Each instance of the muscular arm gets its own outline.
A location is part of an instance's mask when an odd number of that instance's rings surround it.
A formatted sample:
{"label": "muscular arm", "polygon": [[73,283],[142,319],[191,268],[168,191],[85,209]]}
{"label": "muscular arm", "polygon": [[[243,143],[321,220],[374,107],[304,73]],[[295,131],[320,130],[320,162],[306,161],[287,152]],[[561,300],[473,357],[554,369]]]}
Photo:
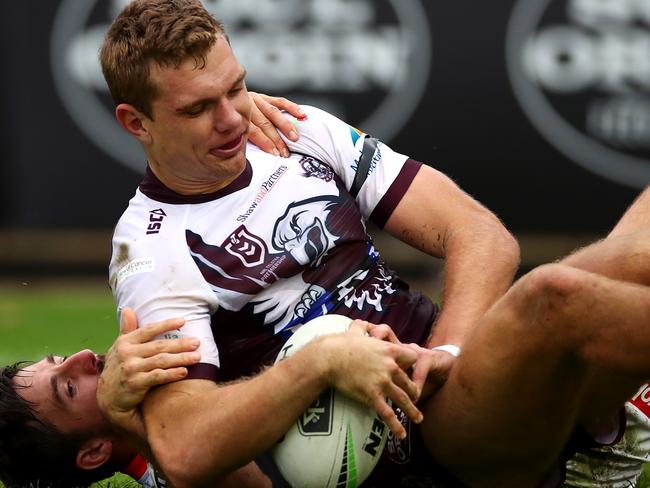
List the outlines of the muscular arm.
{"label": "muscular arm", "polygon": [[608,236],[618,236],[631,233],[642,229],[650,227],[650,186],[648,186],[637,198],[625,213]]}
{"label": "muscular arm", "polygon": [[519,261],[519,249],[515,240],[499,221],[497,217],[464,192],[445,175],[427,166],[422,166],[405,195],[385,225],[386,230],[403,241],[431,255],[445,258],[445,280],[442,310],[428,345],[451,344],[460,345],[477,320],[509,287]]}
{"label": "muscular arm", "polygon": [[174,486],[178,488],[216,485],[229,473],[245,464],[274,444],[326,386],[333,385],[355,398],[375,407],[385,419],[390,415],[389,426],[395,429],[400,425],[384,398],[387,394],[413,418],[421,421],[421,415],[408,397],[415,398],[417,390],[402,369],[415,363],[417,355],[409,348],[365,337],[361,329],[341,335],[327,337],[310,343],[291,357],[282,361],[255,377],[235,383],[219,385],[203,380],[189,380],[163,386],[148,393],[142,405],[148,440],[154,456]]}

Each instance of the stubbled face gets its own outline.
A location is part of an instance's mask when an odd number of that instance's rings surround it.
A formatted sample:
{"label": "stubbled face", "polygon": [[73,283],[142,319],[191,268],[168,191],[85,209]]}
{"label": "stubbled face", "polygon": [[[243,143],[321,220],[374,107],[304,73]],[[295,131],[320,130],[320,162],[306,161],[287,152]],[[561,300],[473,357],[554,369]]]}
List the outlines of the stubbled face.
{"label": "stubbled face", "polygon": [[103,368],[103,357],[96,355],[90,350],[84,350],[66,358],[59,356],[50,356],[21,370],[14,378],[17,393],[26,400],[33,403],[40,418],[51,423],[59,430],[66,433],[99,433],[108,429],[108,423],[100,413],[96,398],[98,378]]}
{"label": "stubbled face", "polygon": [[190,195],[212,192],[227,185],[243,172],[246,163],[245,150],[251,114],[251,104],[245,84],[245,70],[238,62],[225,38],[219,36],[208,54],[205,66],[199,69],[193,59],[187,60],[177,68],[153,65],[151,77],[160,92],[152,104],[152,119],[145,118],[143,124],[152,138],[145,145],[149,162],[157,176],[168,186],[179,193]]}

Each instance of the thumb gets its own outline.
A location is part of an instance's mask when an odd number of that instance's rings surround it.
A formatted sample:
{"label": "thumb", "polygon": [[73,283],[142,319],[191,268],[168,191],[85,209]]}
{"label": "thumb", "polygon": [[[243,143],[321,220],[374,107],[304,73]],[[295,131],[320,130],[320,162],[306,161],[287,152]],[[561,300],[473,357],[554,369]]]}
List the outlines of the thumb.
{"label": "thumb", "polygon": [[120,315],[120,334],[122,335],[136,330],[138,326],[137,318],[133,309],[127,307],[122,309]]}
{"label": "thumb", "polygon": [[413,367],[411,377],[412,380],[416,385],[420,394],[423,392],[425,384],[429,371],[429,365],[422,360],[418,360]]}

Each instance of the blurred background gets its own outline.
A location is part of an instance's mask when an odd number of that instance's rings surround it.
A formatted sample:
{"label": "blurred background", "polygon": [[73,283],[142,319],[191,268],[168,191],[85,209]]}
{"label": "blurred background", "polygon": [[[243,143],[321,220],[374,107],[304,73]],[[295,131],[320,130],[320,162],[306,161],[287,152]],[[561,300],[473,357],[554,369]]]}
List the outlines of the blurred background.
{"label": "blurred background", "polygon": [[[498,214],[520,240],[523,254],[522,271],[553,259],[604,234],[650,179],[650,9],[646,0],[504,0],[498,2],[397,0],[205,0],[206,7],[227,24],[236,53],[249,72],[248,88],[323,107],[402,152],[430,164],[451,176],[459,185]],[[34,345],[46,342],[48,349],[85,346],[103,349],[117,330],[106,277],[112,227],[137,186],[146,163],[141,149],[114,123],[111,105],[96,56],[106,27],[127,0],[26,0],[1,3],[0,46],[4,67],[0,81],[2,156],[0,179],[0,362],[42,354]],[[380,236],[378,246],[403,275],[436,293],[439,265]]]}

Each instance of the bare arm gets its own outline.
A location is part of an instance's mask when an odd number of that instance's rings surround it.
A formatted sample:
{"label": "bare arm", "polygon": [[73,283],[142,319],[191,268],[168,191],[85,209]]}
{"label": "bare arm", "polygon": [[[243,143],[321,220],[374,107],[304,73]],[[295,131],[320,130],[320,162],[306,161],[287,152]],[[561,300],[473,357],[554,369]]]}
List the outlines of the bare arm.
{"label": "bare arm", "polygon": [[427,166],[422,166],[407,192],[387,222],[385,229],[401,240],[431,255],[445,258],[445,280],[442,309],[429,342],[428,347],[443,344],[462,344],[468,332],[482,315],[509,287],[519,262],[519,249],[515,240],[500,222],[496,216],[464,192],[445,175]]}
{"label": "bare arm", "polygon": [[625,213],[608,236],[618,236],[631,233],[642,229],[650,227],[650,186],[648,186],[637,198]]}
{"label": "bare arm", "polygon": [[[148,443],[144,424],[139,407],[147,392],[153,387],[183,379],[187,373],[186,367],[199,362],[200,354],[194,351],[198,346],[198,340],[190,338],[160,340],[149,342],[158,335],[181,327],[185,321],[181,319],[171,319],[138,329],[136,315],[132,309],[126,308],[120,313],[120,335],[106,354],[104,369],[98,383],[97,398],[100,409],[112,426],[127,437],[141,454],[150,460],[155,461]],[[253,488],[271,487],[273,482],[252,462],[220,479],[220,487]]]}
{"label": "bare arm", "polygon": [[404,431],[384,397],[388,396],[418,422],[422,416],[414,405],[418,390],[403,370],[415,362],[417,354],[407,347],[363,336],[365,330],[356,325],[346,334],[326,337],[310,343],[291,357],[271,367],[256,377],[231,384],[219,385],[203,380],[189,380],[163,386],[148,393],[143,403],[143,411],[149,443],[156,459],[176,487],[214,486],[223,476],[244,465],[274,444],[326,386],[335,386],[347,394],[376,408],[392,429],[402,437]]}

